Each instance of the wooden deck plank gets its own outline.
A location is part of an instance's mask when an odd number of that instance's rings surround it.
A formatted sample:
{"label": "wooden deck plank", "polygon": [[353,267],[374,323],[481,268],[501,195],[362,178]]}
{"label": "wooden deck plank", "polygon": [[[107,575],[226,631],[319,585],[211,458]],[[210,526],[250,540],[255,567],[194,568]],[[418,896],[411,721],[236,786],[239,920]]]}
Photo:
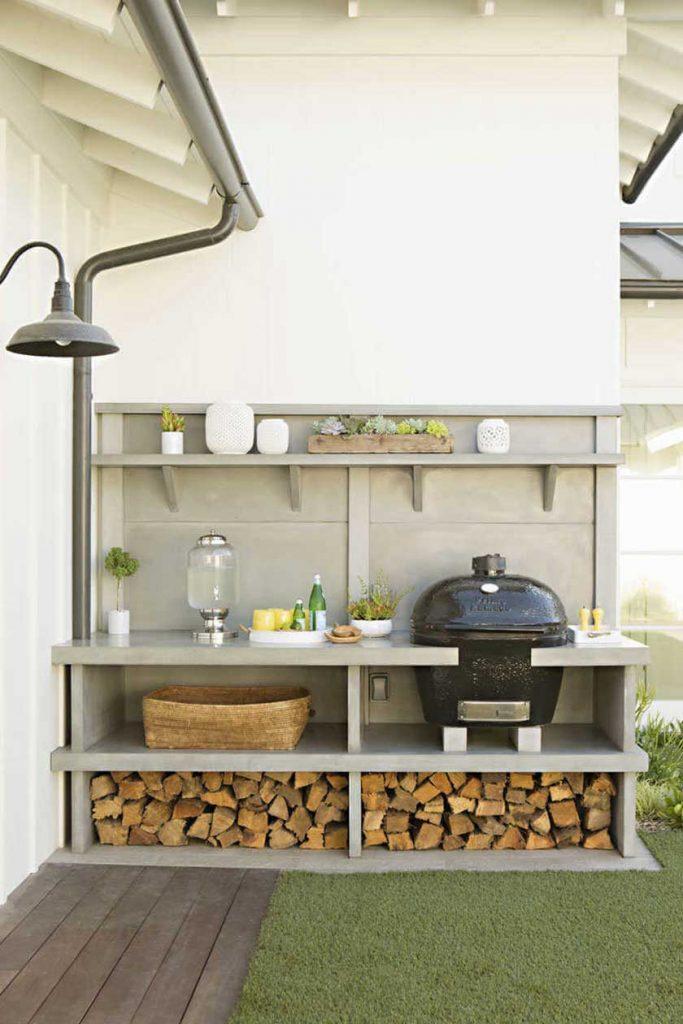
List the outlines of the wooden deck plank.
{"label": "wooden deck plank", "polygon": [[209,869],[181,868],[176,871],[172,885],[163,901],[157,903],[110,975],[83,1020],[83,1024],[129,1024],[143,999],[199,892]]}
{"label": "wooden deck plank", "polygon": [[32,1024],[79,1024],[111,972],[149,914],[171,882],[175,873],[174,869],[145,868],[78,955],[32,1019]]}
{"label": "wooden deck plank", "polygon": [[186,1012],[182,1019],[182,1024],[225,1024],[237,1003],[248,968],[250,958],[257,941],[262,921],[279,876],[278,872],[266,870],[246,871],[239,890],[229,910]]}
{"label": "wooden deck plank", "polygon": [[9,971],[5,970],[0,972],[0,992],[1,994],[4,990],[10,983],[13,980],[17,973],[16,971]]}
{"label": "wooden deck plank", "polygon": [[[180,1024],[219,933],[242,881],[244,872],[237,870],[207,873],[200,892],[179,931],[164,961],[133,1018],[133,1024]],[[222,1024],[228,1018],[224,1014]]]}
{"label": "wooden deck plank", "polygon": [[63,975],[96,930],[140,874],[141,868],[113,868],[80,900],[0,996],[0,1021],[6,1021],[12,1024],[28,1024]]}
{"label": "wooden deck plank", "polygon": [[77,869],[69,873],[46,895],[40,901],[7,936],[0,944],[0,970],[11,970],[20,971],[84,896],[100,881],[105,878],[110,868],[99,866],[89,866],[86,870]]}
{"label": "wooden deck plank", "polygon": [[54,889],[56,885],[67,877],[72,869],[65,866],[46,864],[37,872],[31,875],[16,889],[10,895],[6,903],[0,909],[0,943],[4,940],[29,913]]}

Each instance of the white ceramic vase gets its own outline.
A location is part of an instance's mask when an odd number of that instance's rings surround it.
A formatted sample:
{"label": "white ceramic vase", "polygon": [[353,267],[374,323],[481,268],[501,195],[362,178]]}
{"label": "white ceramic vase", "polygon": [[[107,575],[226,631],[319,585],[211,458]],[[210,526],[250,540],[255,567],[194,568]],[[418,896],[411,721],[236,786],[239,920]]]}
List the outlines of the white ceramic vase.
{"label": "white ceramic vase", "polygon": [[288,451],[289,443],[289,427],[286,421],[282,419],[265,419],[259,422],[256,432],[256,442],[259,453],[266,455],[277,455],[284,454]]}
{"label": "white ceramic vase", "polygon": [[207,410],[205,424],[207,448],[214,454],[244,455],[250,451],[254,442],[254,413],[250,406],[240,402],[213,403]]}
{"label": "white ceramic vase", "polygon": [[390,618],[389,620],[352,620],[351,624],[355,627],[361,630],[364,636],[371,638],[383,637],[388,635],[392,632],[393,626],[393,622]]}
{"label": "white ceramic vase", "polygon": [[162,431],[161,436],[161,448],[162,454],[183,454],[184,446],[184,433],[181,431]]}
{"label": "white ceramic vase", "polygon": [[482,420],[477,427],[477,448],[480,453],[491,454],[504,454],[510,451],[510,426],[504,419],[491,418]]}
{"label": "white ceramic vase", "polygon": [[130,631],[130,614],[129,610],[110,610],[108,613],[108,634],[117,636],[128,635]]}

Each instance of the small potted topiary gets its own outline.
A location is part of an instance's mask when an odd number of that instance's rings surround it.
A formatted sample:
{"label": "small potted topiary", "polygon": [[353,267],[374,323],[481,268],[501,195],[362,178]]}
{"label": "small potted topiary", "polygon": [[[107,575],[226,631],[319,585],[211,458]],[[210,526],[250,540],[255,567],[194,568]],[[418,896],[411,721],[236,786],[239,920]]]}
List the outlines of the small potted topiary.
{"label": "small potted topiary", "polygon": [[183,454],[183,445],[185,425],[185,421],[184,417],[173,412],[168,405],[162,408],[161,423],[161,449],[163,454]]}
{"label": "small potted topiary", "polygon": [[108,632],[112,635],[127,635],[130,630],[130,611],[121,608],[121,588],[124,579],[131,577],[136,573],[139,567],[139,561],[120,547],[112,547],[105,557],[104,567],[116,581],[116,609],[108,611]]}
{"label": "small potted topiary", "polygon": [[382,573],[379,573],[373,582],[360,579],[360,597],[349,602],[348,609],[352,625],[360,630],[367,637],[380,637],[389,635],[393,628],[393,617],[400,602],[410,589],[395,591],[387,582]]}

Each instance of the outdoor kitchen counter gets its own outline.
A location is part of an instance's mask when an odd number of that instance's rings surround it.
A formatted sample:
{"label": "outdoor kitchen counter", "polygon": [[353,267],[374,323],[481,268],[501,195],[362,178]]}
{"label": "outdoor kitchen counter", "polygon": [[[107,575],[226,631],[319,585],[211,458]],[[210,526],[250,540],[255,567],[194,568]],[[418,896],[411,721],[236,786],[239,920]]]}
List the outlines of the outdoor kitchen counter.
{"label": "outdoor kitchen counter", "polygon": [[[122,638],[99,632],[87,640],[74,640],[52,647],[52,660],[54,665],[157,665],[322,666],[383,666],[458,665],[458,647],[431,647],[412,645],[408,632],[396,632],[387,638],[363,640],[356,644],[333,644],[305,647],[258,645],[250,642],[246,636],[217,647],[193,642],[189,631],[139,631]],[[588,667],[642,665],[649,661],[648,647],[625,638],[622,643],[598,648],[569,646],[532,649],[532,664],[536,666],[579,666]]]}

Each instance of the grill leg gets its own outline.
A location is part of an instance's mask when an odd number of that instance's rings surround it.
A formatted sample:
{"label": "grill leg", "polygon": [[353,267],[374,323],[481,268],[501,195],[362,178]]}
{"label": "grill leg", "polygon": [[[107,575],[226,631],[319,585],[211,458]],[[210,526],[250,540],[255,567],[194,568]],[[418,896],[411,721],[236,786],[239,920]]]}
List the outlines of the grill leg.
{"label": "grill leg", "polygon": [[443,750],[446,752],[463,752],[467,750],[467,728],[455,727],[442,727],[443,743]]}
{"label": "grill leg", "polygon": [[542,743],[542,730],[540,726],[529,726],[525,727],[512,728],[510,731],[510,736],[516,749],[521,752],[540,752]]}

